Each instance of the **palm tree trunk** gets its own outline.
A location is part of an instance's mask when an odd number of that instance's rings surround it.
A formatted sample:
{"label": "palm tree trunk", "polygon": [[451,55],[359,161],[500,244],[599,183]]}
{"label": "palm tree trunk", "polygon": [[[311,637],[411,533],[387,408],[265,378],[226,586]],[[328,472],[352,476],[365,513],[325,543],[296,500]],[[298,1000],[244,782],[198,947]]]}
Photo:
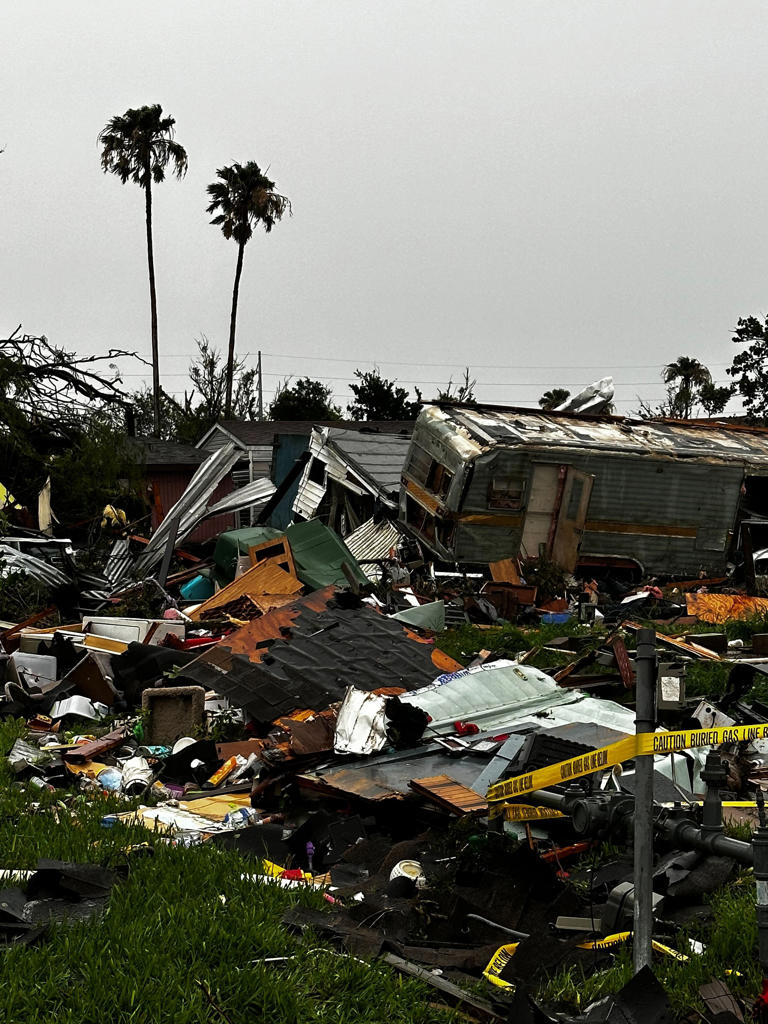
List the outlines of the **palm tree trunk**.
{"label": "palm tree trunk", "polygon": [[225,419],[231,418],[232,411],[233,378],[234,374],[236,323],[239,290],[239,286],[243,263],[244,248],[245,242],[240,242],[238,249],[238,256],[233,290],[230,327],[226,382]]}
{"label": "palm tree trunk", "polygon": [[152,230],[152,211],[151,182],[148,174],[145,188],[147,245],[151,316],[152,367],[153,375],[153,409],[154,435],[159,438],[161,429],[159,357],[157,311]]}

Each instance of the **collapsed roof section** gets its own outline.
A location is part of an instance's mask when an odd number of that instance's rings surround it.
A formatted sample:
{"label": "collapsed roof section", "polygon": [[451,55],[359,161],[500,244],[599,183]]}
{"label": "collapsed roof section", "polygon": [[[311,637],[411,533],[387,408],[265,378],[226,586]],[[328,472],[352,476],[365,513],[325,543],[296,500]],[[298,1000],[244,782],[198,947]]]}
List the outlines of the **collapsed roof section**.
{"label": "collapsed roof section", "polygon": [[396,513],[401,475],[409,445],[412,428],[411,424],[396,433],[390,433],[317,426],[313,429],[309,444],[309,458],[303,472],[293,507],[294,514],[306,519],[314,518],[325,499],[330,502],[329,525],[337,527],[339,515],[345,513],[347,527],[354,530],[361,522],[360,498],[366,512],[372,512],[375,503],[380,503],[392,513]]}
{"label": "collapsed roof section", "polygon": [[250,622],[184,668],[184,679],[217,690],[256,719],[267,722],[298,709],[323,709],[330,703],[342,699],[349,684],[368,691],[384,687],[399,687],[409,690],[431,681],[440,670],[432,658],[433,644],[416,639],[407,628],[330,585]]}

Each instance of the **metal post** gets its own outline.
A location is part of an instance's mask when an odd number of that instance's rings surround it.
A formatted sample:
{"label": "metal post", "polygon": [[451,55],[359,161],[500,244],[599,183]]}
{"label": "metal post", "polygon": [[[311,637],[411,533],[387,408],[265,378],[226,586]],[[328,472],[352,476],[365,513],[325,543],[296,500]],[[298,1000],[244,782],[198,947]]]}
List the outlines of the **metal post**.
{"label": "metal post", "polygon": [[759,959],[765,985],[768,978],[768,830],[762,789],[757,788],[756,801],[758,806],[759,824],[753,833],[752,845],[754,860],[754,876],[756,884],[756,910],[758,929]]}
{"label": "metal post", "polygon": [[263,386],[262,363],[262,355],[261,350],[258,351],[257,374],[258,396],[258,420],[263,421]]}
{"label": "metal post", "polygon": [[[651,962],[653,920],[652,915],[653,865],[653,754],[647,754],[635,758],[634,871],[635,896],[634,905],[633,962],[635,974]],[[637,633],[636,668],[636,731],[637,735],[653,732],[655,728],[656,664],[655,630],[640,628]]]}

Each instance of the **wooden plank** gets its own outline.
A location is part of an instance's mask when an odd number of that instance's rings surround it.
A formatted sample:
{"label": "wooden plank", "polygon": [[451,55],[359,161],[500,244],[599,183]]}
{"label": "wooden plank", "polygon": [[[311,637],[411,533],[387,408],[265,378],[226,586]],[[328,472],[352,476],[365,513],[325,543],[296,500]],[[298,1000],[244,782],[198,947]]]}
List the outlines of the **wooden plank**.
{"label": "wooden plank", "polygon": [[627,650],[623,640],[620,636],[615,636],[611,642],[611,646],[613,650],[614,655],[625,689],[633,689],[635,682],[634,673],[630,663]]}
{"label": "wooden plank", "polygon": [[474,791],[459,783],[451,777],[445,774],[411,780],[409,784],[414,791],[456,814],[480,813],[488,814],[488,802]]}
{"label": "wooden plank", "polygon": [[255,566],[262,562],[268,561],[276,564],[292,575],[296,575],[295,566],[289,542],[285,535],[250,547],[248,552],[251,564]]}
{"label": "wooden plank", "polygon": [[279,566],[274,562],[270,561],[254,565],[241,576],[220,590],[188,614],[193,621],[199,621],[205,613],[225,606],[246,595],[259,605],[259,598],[268,595],[298,595],[302,588],[302,584],[295,576]]}
{"label": "wooden plank", "polygon": [[505,558],[488,564],[491,574],[493,580],[497,582],[506,582],[518,585],[522,582],[513,558]]}

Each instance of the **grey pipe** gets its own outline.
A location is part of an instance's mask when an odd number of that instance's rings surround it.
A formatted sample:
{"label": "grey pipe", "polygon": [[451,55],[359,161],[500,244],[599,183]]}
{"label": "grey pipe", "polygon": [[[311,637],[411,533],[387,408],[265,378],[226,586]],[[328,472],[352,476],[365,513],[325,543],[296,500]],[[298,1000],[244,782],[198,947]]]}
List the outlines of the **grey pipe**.
{"label": "grey pipe", "polygon": [[477,914],[469,913],[465,916],[469,920],[475,920],[495,928],[503,932],[520,941],[530,938],[530,934],[514,930],[500,924]]}

